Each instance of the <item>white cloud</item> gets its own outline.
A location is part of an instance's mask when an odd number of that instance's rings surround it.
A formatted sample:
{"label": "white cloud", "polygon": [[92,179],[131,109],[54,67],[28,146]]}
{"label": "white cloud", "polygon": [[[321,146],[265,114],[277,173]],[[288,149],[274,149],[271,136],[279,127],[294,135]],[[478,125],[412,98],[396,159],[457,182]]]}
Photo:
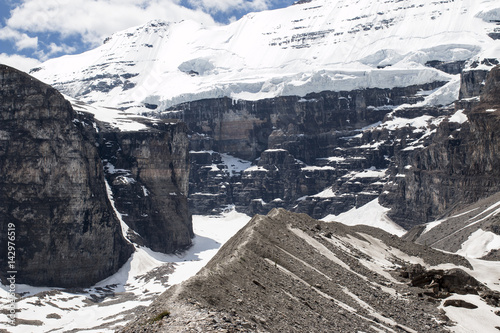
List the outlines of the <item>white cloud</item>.
{"label": "white cloud", "polygon": [[38,44],[38,37],[30,37],[25,33],[23,33],[9,27],[5,27],[0,29],[0,40],[8,40],[14,42],[17,50],[23,50],[29,48],[36,49]]}
{"label": "white cloud", "polygon": [[51,55],[59,53],[71,53],[75,51],[76,49],[73,47],[69,46],[65,44],[57,45],[56,44],[52,42],[49,46],[49,51],[48,55]]}
{"label": "white cloud", "polygon": [[193,7],[202,9],[208,12],[226,12],[235,10],[254,11],[259,11],[269,9],[270,4],[270,0],[253,0],[249,1],[247,0],[188,0]]}
{"label": "white cloud", "polygon": [[100,44],[104,38],[117,31],[145,23],[154,19],[161,19],[169,21],[178,21],[186,19],[191,19],[208,24],[214,24],[212,17],[199,9],[193,10],[180,6],[177,0],[64,0],[26,0],[11,12],[11,16],[7,21],[7,27],[13,30],[27,34],[44,33],[60,33],[63,37],[80,36],[84,42],[93,46]]}
{"label": "white cloud", "polygon": [[22,71],[27,72],[32,68],[36,67],[40,64],[39,60],[18,55],[8,55],[4,53],[0,53],[0,63],[13,67]]}
{"label": "white cloud", "polygon": [[53,56],[59,54],[70,54],[75,52],[76,48],[63,43],[59,45],[58,45],[53,42],[52,42],[46,47],[46,51],[42,49],[37,50],[35,53],[40,60],[45,61],[52,57]]}

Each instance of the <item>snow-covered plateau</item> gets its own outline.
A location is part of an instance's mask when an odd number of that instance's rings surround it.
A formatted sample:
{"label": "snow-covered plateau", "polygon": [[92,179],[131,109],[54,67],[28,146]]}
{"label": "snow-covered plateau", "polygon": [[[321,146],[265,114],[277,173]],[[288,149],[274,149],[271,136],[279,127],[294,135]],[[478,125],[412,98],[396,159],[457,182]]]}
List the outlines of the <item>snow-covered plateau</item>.
{"label": "snow-covered plateau", "polygon": [[[400,87],[437,81],[453,81],[454,76],[425,65],[430,61],[454,62],[497,57],[500,52],[500,42],[487,36],[496,31],[495,22],[500,21],[500,6],[497,1],[487,0],[436,1],[432,0],[383,1],[315,0],[294,5],[283,9],[249,14],[234,23],[223,26],[207,26],[191,21],[172,22],[154,21],[142,26],[116,33],[105,40],[100,47],[78,55],[70,55],[50,60],[31,70],[31,74],[65,93],[82,101],[139,112],[151,108],[164,109],[182,102],[225,96],[235,99],[254,100],[286,95],[299,95],[326,90],[343,91],[371,87],[385,88]],[[455,81],[449,94],[458,95],[458,85]]]}

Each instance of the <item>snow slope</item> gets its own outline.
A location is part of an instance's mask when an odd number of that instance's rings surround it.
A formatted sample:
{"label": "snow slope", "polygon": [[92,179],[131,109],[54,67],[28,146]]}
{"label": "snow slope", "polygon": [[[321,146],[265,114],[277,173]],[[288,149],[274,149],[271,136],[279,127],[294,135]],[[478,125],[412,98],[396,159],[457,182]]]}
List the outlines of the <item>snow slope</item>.
{"label": "snow slope", "polygon": [[[16,292],[23,295],[16,303],[18,325],[12,326],[7,323],[6,313],[0,313],[0,330],[5,329],[9,332],[81,332],[113,332],[134,317],[135,307],[149,305],[157,295],[163,292],[170,286],[181,282],[196,274],[215,254],[222,245],[251,219],[246,215],[229,209],[219,217],[193,216],[193,228],[195,233],[194,244],[188,251],[177,255],[167,255],[154,252],[144,247],[139,247],[128,261],[117,273],[88,289],[74,290],[66,290],[54,288],[37,288],[24,285],[16,285]],[[8,287],[0,285],[0,308],[4,308],[8,302]]]}
{"label": "snow slope", "polygon": [[389,219],[386,214],[390,209],[384,207],[379,204],[377,199],[376,199],[359,208],[354,208],[344,213],[337,215],[329,215],[321,219],[326,222],[340,222],[344,224],[352,226],[355,225],[366,225],[379,228],[389,233],[399,236],[403,236],[407,231]]}
{"label": "snow slope", "polygon": [[348,90],[367,87],[387,88],[437,81],[451,81],[453,76],[424,65],[429,60],[454,61],[496,56],[500,54],[500,41],[491,39],[487,34],[495,30],[495,20],[500,20],[500,3],[490,0],[405,0],[389,0],[382,2],[374,0],[314,0],[282,9],[249,14],[238,21],[226,26],[206,26],[192,21],[170,22],[153,21],[145,25],[116,33],[104,41],[102,46],[82,54],[51,59],[32,71],[32,75],[85,102],[138,111],[147,107],[162,109],[186,101],[224,96],[240,99],[253,100],[282,95],[304,95],[310,92],[326,90]]}

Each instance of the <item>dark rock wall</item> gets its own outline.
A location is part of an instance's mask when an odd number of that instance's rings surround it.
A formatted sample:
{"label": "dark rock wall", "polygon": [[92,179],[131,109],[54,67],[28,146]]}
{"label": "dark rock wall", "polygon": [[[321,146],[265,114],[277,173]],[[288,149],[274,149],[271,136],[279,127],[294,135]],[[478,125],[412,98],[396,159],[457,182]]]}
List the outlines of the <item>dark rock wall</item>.
{"label": "dark rock wall", "polygon": [[468,98],[479,96],[482,92],[483,86],[484,86],[484,82],[489,71],[485,69],[486,70],[472,70],[464,71],[461,75],[461,86],[459,95],[459,99],[463,99]]}
{"label": "dark rock wall", "polygon": [[[392,206],[391,217],[401,224],[408,227],[435,219],[448,211],[471,203],[500,191],[500,66],[490,71],[484,83],[480,82],[482,93],[479,103],[473,104],[457,102],[456,107],[461,109],[470,106],[464,110],[469,120],[462,124],[445,121],[440,126],[430,145],[424,149],[403,159],[399,159],[398,168],[404,172],[404,178],[400,177],[396,189],[388,195],[381,197],[382,203]],[[404,165],[409,165],[412,167],[405,170]],[[479,91],[479,87],[475,87],[473,91]]]}
{"label": "dark rock wall", "polygon": [[[422,91],[429,91],[443,84],[441,81],[430,84],[390,89],[368,89],[345,92],[326,91],[310,94],[304,97],[287,96],[257,101],[234,101],[228,98],[210,99],[181,104],[165,112],[153,111],[149,113],[160,118],[177,118],[186,122],[190,132],[191,167],[189,195],[191,211],[196,214],[215,214],[229,204],[234,204],[238,210],[252,215],[256,213],[265,214],[272,208],[283,207],[319,218],[329,214],[338,214],[353,207],[358,207],[376,198],[382,189],[378,178],[350,179],[349,172],[359,172],[369,168],[383,169],[387,168],[394,150],[394,140],[400,135],[386,131],[368,131],[361,134],[360,128],[383,121],[394,108],[403,103],[411,104],[423,100]],[[254,162],[259,168],[231,174],[221,160],[222,152]],[[336,198],[313,198],[307,197],[318,193],[331,186]],[[404,144],[414,140],[416,136],[409,131],[401,134]],[[424,109],[417,111],[426,114],[441,112],[433,109]],[[416,111],[412,110],[411,115],[398,114],[399,117],[416,117]],[[329,157],[337,157],[339,161],[324,159]]]}
{"label": "dark rock wall", "polygon": [[0,71],[0,244],[0,275],[4,278],[7,271],[7,225],[12,222],[16,228],[15,253],[15,268],[18,272],[16,282],[41,286],[56,286],[63,287],[88,286],[116,272],[132,253],[132,247],[121,235],[120,225],[107,198],[103,172],[92,127],[85,125],[60,93],[26,74],[2,65]]}
{"label": "dark rock wall", "polygon": [[[155,251],[170,253],[190,246],[193,235],[191,216],[188,209],[187,199],[189,171],[188,146],[189,144],[185,124],[156,123],[154,127],[147,131],[125,132],[114,130],[104,130],[100,132],[100,152],[103,159],[107,178],[112,190],[116,208],[122,215],[123,220],[139,235],[134,240],[149,247]],[[134,237],[134,233],[129,236]]]}
{"label": "dark rock wall", "polygon": [[[424,85],[401,88],[383,89],[378,88],[337,92],[329,91],[308,94],[304,97],[287,96],[255,101],[235,101],[228,98],[209,99],[180,104],[162,113],[156,113],[157,117],[179,118],[187,124],[191,132],[204,134],[191,141],[193,150],[210,149],[223,153],[228,153],[247,160],[252,160],[260,156],[261,152],[269,148],[283,148],[288,150],[297,158],[307,163],[313,163],[316,158],[329,153],[328,149],[333,149],[327,136],[319,137],[321,133],[358,129],[382,120],[390,110],[383,106],[411,103],[424,99],[416,93],[421,90],[431,90],[441,86],[445,82],[437,82]],[[297,137],[306,135],[310,138],[298,142]]]}

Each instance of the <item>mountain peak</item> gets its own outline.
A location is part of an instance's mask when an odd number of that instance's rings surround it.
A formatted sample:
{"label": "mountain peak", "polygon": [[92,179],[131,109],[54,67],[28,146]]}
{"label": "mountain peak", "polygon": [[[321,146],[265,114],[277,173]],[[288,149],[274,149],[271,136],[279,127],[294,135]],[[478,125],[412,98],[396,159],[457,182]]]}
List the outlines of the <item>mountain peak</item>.
{"label": "mountain peak", "polygon": [[[143,112],[145,103],[157,105],[161,110],[182,102],[224,96],[236,99],[254,100],[286,95],[304,95],[311,92],[326,90],[338,91],[372,87],[389,88],[451,80],[451,75],[425,65],[430,61],[463,61],[497,52],[499,42],[491,37],[500,8],[485,0],[476,2],[468,1],[386,1],[382,3],[372,0],[354,2],[341,0],[333,1],[316,0],[312,3],[300,1],[296,5],[281,9],[250,14],[229,25],[205,27],[193,21],[169,22],[158,20],[114,34],[100,47],[83,54],[48,60],[34,75],[60,89],[66,94],[89,103],[96,103]],[[202,64],[203,75],[195,68],[186,68],[186,64]],[[127,80],[121,79],[122,75],[129,76]]]}

